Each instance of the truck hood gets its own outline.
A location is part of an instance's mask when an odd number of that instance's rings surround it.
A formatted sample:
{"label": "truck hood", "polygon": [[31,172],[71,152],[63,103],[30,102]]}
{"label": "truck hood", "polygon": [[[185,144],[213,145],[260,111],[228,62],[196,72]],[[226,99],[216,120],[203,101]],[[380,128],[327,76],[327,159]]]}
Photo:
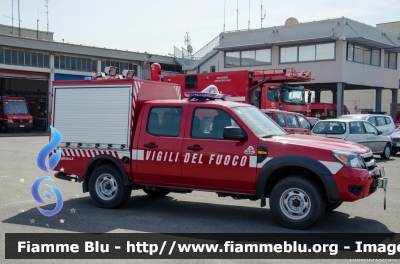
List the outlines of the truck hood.
{"label": "truck hood", "polygon": [[275,136],[273,137],[274,141],[297,147],[302,146],[300,147],[305,147],[330,151],[335,150],[344,150],[354,152],[359,154],[363,154],[372,151],[367,147],[357,143],[340,139],[337,139],[322,137],[305,135],[295,134],[289,134],[291,135]]}

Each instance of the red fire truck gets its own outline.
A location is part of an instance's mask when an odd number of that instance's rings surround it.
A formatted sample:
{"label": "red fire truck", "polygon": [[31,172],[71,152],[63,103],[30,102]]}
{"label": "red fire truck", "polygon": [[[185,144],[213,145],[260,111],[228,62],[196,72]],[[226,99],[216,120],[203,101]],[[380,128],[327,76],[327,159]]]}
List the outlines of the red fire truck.
{"label": "red fire truck", "polygon": [[22,130],[26,132],[30,132],[33,127],[32,120],[33,119],[29,112],[27,105],[27,101],[21,97],[12,97],[0,96],[0,132],[4,132],[8,130]]}
{"label": "red fire truck", "polygon": [[[89,192],[91,197],[98,206],[106,208],[116,208],[125,204],[130,197],[131,191],[141,189],[149,196],[162,197],[172,192],[187,193],[197,190],[216,192],[219,197],[232,197],[236,199],[260,200],[260,205],[265,206],[268,197],[271,212],[280,224],[288,228],[303,229],[310,227],[321,218],[324,213],[335,209],[345,201],[354,201],[368,196],[376,191],[378,187],[386,188],[387,181],[383,169],[378,169],[371,150],[359,144],[333,139],[303,135],[290,135],[254,106],[225,100],[227,96],[219,93],[197,92],[186,94],[188,98],[181,100],[180,86],[175,84],[131,78],[99,78],[94,80],[76,81],[53,81],[51,125],[61,133],[62,141],[53,153],[61,153],[55,176],[60,179],[82,183],[83,192]],[[160,78],[157,72],[154,79]]]}
{"label": "red fire truck", "polygon": [[312,80],[310,71],[304,72],[297,72],[292,68],[284,69],[257,70],[251,71],[247,70],[237,71],[218,72],[191,74],[184,74],[164,76],[164,82],[177,83],[182,87],[182,93],[187,92],[201,91],[210,85],[216,85],[221,92],[232,95],[232,97],[236,97],[238,101],[242,101],[252,104],[261,109],[279,109],[279,106],[282,105],[282,110],[301,113],[305,115],[307,110],[305,96],[305,90],[304,86],[288,83],[295,82],[309,82]]}
{"label": "red fire truck", "polygon": [[[311,103],[307,105],[307,116],[310,117],[316,117],[322,119],[332,118],[336,118],[337,116],[337,106],[336,104],[326,103]],[[350,113],[348,109],[344,104],[343,114],[350,114]]]}

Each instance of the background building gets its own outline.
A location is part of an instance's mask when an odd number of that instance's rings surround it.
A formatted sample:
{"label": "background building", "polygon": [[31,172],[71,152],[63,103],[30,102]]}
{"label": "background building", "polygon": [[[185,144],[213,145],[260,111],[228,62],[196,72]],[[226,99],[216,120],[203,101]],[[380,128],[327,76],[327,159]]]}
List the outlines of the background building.
{"label": "background building", "polygon": [[[35,117],[40,114],[48,117],[47,111],[51,93],[51,85],[53,80],[77,80],[92,76],[94,72],[103,71],[105,66],[113,66],[118,67],[120,73],[124,69],[135,70],[135,75],[144,79],[149,79],[149,64],[156,62],[161,65],[163,75],[182,71],[181,65],[177,64],[172,57],[162,56],[143,53],[87,46],[53,41],[53,33],[0,25],[0,95],[24,97],[29,100],[30,113]],[[36,110],[39,106],[40,111]]]}
{"label": "background building", "polygon": [[[315,101],[320,102],[335,103],[339,105],[346,104],[351,112],[384,111],[393,116],[397,108],[400,73],[399,68],[400,34],[387,30],[380,26],[374,27],[343,17],[342,18],[304,23],[299,23],[293,18],[288,19],[285,25],[281,26],[251,30],[242,30],[222,33],[195,54],[191,54],[185,49],[180,50],[175,48],[175,60],[183,66],[183,70],[189,73],[220,71],[228,71],[244,69],[253,70],[259,69],[294,68],[298,71],[306,71],[311,70],[314,81],[303,85],[315,92]],[[385,28],[395,31],[390,23],[385,23]],[[343,107],[338,107],[338,114],[341,114]]]}

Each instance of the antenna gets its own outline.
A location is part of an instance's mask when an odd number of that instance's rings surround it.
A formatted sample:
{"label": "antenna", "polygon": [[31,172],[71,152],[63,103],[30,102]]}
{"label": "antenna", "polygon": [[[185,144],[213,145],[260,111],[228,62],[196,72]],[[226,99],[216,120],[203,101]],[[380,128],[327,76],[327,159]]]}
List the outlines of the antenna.
{"label": "antenna", "polygon": [[236,18],[236,30],[240,31],[239,30],[239,0],[236,1],[237,7],[236,6],[237,10],[236,8],[237,15]]}
{"label": "antenna", "polygon": [[264,9],[264,15],[263,12],[262,0],[261,1],[261,29],[263,27],[262,24],[263,20],[264,20],[266,15],[266,11]]}
{"label": "antenna", "polygon": [[248,30],[250,30],[250,0],[249,1],[249,15],[248,26]]}
{"label": "antenna", "polygon": [[38,7],[38,11],[37,26],[37,39],[39,39],[39,5]]}
{"label": "antenna", "polygon": [[43,1],[47,4],[45,5],[44,5],[47,9],[47,11],[43,13],[47,13],[47,32],[49,32],[49,15],[48,8],[50,0],[45,0]]}
{"label": "antenna", "polygon": [[190,55],[193,51],[193,49],[191,45],[191,39],[189,35],[189,32],[186,32],[187,36],[185,37],[184,38],[184,42],[186,46],[187,44],[187,50]]}
{"label": "antenna", "polygon": [[223,32],[225,32],[225,19],[226,5],[226,0],[225,0],[224,7],[224,21]]}
{"label": "antenna", "polygon": [[13,17],[13,6],[14,0],[12,0],[12,19],[11,17],[12,21],[12,35],[14,35],[14,31],[13,22],[14,18]]}
{"label": "antenna", "polygon": [[18,14],[19,28],[19,36],[21,36],[21,31],[20,22],[21,24],[20,15],[20,9],[19,0],[18,1]]}

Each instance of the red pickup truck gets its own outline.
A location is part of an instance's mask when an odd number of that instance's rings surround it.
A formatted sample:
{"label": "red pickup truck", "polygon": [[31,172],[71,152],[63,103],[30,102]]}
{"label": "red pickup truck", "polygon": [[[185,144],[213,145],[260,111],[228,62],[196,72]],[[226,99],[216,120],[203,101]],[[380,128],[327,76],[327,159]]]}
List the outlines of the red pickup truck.
{"label": "red pickup truck", "polygon": [[125,204],[130,197],[131,191],[141,189],[150,196],[162,197],[172,192],[189,193],[195,190],[214,192],[220,197],[232,197],[236,199],[259,200],[262,207],[266,205],[266,198],[269,198],[270,210],[279,223],[288,228],[301,229],[309,228],[320,219],[325,212],[333,210],[346,201],[354,201],[368,196],[388,183],[382,170],[378,169],[371,150],[359,144],[339,140],[301,135],[290,135],[254,106],[225,100],[221,94],[193,93],[182,101],[179,85],[135,79],[97,79],[82,81],[53,81],[51,125],[61,133],[63,138],[58,148],[61,152],[61,159],[55,169],[57,178],[82,183],[83,192],[88,192],[98,206],[106,208],[116,208]]}

